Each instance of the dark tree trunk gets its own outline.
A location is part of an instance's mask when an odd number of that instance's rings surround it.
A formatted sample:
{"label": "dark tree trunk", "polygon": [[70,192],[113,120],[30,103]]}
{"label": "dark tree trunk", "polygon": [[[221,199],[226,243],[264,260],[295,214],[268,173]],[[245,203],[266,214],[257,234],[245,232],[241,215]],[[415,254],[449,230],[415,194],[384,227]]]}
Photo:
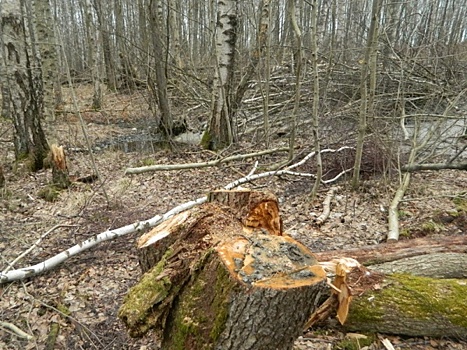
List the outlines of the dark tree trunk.
{"label": "dark tree trunk", "polygon": [[42,168],[44,159],[47,155],[49,149],[41,123],[43,116],[43,88],[40,62],[36,50],[30,49],[35,47],[34,37],[31,32],[33,26],[29,26],[27,32],[26,27],[31,19],[27,15],[22,2],[18,1],[14,5],[8,8],[9,11],[2,11],[1,31],[3,35],[3,52],[6,75],[6,89],[8,89],[9,105],[9,115],[12,117],[15,129],[14,140],[16,160],[29,158],[31,170],[35,171]]}

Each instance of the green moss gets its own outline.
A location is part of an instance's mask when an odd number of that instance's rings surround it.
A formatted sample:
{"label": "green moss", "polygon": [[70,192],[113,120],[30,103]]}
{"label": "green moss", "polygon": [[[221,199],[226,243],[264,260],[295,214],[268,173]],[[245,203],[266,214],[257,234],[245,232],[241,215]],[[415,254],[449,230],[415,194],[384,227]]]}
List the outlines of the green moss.
{"label": "green moss", "polygon": [[[394,315],[402,314],[409,318],[416,320],[436,319],[443,315],[455,327],[467,328],[467,320],[464,313],[467,308],[467,285],[463,285],[454,279],[446,279],[440,280],[424,277],[419,277],[407,274],[395,274],[388,277],[389,284],[380,291],[369,292],[363,297],[354,299],[351,305],[348,323],[356,325],[366,324],[366,331],[380,331],[375,327],[383,322],[386,316],[385,310],[394,309]],[[367,303],[371,302],[371,308]]]}
{"label": "green moss", "polygon": [[211,145],[213,142],[213,138],[211,134],[207,128],[203,133],[200,143],[200,146],[205,149],[212,149]]}
{"label": "green moss", "polygon": [[[439,315],[443,315],[448,318],[449,322],[456,326],[467,328],[467,319],[465,316],[465,310],[467,310],[467,298],[464,297],[467,295],[467,285],[459,283],[459,281],[454,279],[444,279],[440,280],[424,277],[418,277],[406,274],[400,274],[391,276],[403,285],[401,291],[406,293],[406,300],[412,301],[404,305],[401,311],[413,315],[417,320],[429,316],[435,318],[439,317]],[[413,303],[414,297],[423,301],[419,303]],[[430,304],[430,300],[436,300]]]}
{"label": "green moss", "polygon": [[46,201],[51,202],[55,202],[58,198],[60,193],[60,189],[53,185],[47,185],[47,186],[39,190],[38,195],[38,196]]}
{"label": "green moss", "polygon": [[156,163],[154,159],[150,158],[143,158],[145,159],[141,159],[140,162],[141,166],[151,166],[156,164],[154,163]]}
{"label": "green moss", "polygon": [[170,343],[166,348],[172,350],[182,350],[195,347],[205,349],[212,349],[218,340],[225,328],[225,324],[228,317],[230,302],[230,295],[235,284],[231,282],[229,273],[218,259],[214,257],[211,250],[200,258],[195,266],[190,285],[185,288],[179,300],[171,328],[173,331]]}
{"label": "green moss", "polygon": [[143,275],[139,283],[130,289],[124,300],[123,304],[119,310],[118,317],[126,324],[130,331],[130,336],[141,336],[157,323],[157,319],[149,317],[154,306],[162,302],[167,296],[172,286],[170,279],[167,276],[162,278],[158,277],[165,268],[167,257],[172,254],[172,250],[169,249],[164,255],[157,265]]}
{"label": "green moss", "polygon": [[402,220],[412,216],[412,213],[408,211],[400,210],[399,209],[398,214],[399,218]]}
{"label": "green moss", "polygon": [[405,237],[407,238],[411,236],[411,232],[410,229],[406,228],[400,230],[400,235],[401,237]]}
{"label": "green moss", "polygon": [[363,347],[367,347],[374,343],[376,339],[376,337],[372,334],[373,335],[368,335],[364,337],[356,338],[347,338],[340,341],[335,345],[335,349],[350,350],[359,350],[363,348]]}
{"label": "green moss", "polygon": [[206,274],[205,265],[211,261],[212,255],[212,250],[208,250],[193,266],[191,278],[191,284],[184,289],[183,294],[179,299],[183,301],[178,304],[173,322],[174,326],[174,332],[172,336],[172,343],[171,350],[183,350],[190,347],[189,343],[203,344],[202,330],[207,329],[212,321],[205,312],[209,306],[205,300],[210,294],[209,286],[206,285],[207,277],[201,275]]}
{"label": "green moss", "polygon": [[445,229],[445,226],[442,224],[431,219],[430,220],[426,222],[421,225],[421,230],[428,233],[437,233]]}
{"label": "green moss", "polygon": [[461,194],[463,195],[457,197],[453,199],[453,201],[456,206],[457,211],[460,212],[466,212],[467,214],[467,199],[465,196],[465,194]]}
{"label": "green moss", "polygon": [[213,308],[218,311],[214,320],[213,326],[210,333],[210,338],[215,342],[223,332],[225,328],[225,324],[229,314],[228,315],[229,309],[227,304],[228,300],[228,296],[231,292],[232,284],[229,273],[223,265],[219,265],[217,271],[217,277],[215,289],[215,297],[213,301]]}

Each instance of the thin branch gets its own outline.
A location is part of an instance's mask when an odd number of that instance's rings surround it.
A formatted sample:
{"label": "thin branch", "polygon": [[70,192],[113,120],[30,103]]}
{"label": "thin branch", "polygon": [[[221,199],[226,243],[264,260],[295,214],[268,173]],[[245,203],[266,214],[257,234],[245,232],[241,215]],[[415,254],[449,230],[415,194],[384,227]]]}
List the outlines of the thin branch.
{"label": "thin branch", "polygon": [[77,225],[62,225],[60,224],[53,227],[42,235],[33,245],[24,252],[21,254],[10,263],[8,263],[9,267],[8,265],[3,272],[4,273],[5,273],[12,269],[17,262],[28,254],[41,243],[42,240],[49,234],[55,230],[62,227],[77,227]]}
{"label": "thin branch", "polygon": [[253,153],[236,155],[215,160],[211,161],[196,163],[177,164],[169,165],[156,165],[134,168],[128,168],[125,170],[125,174],[137,174],[154,171],[175,170],[190,169],[208,167],[219,165],[219,164],[231,161],[240,160],[256,157],[273,153],[277,152],[281,152],[288,151],[288,148],[277,148],[275,149],[262,151]]}
{"label": "thin branch", "polygon": [[29,340],[32,340],[34,337],[23,331],[13,324],[8,322],[0,321],[0,326],[2,327],[10,330],[19,337],[22,338]]}

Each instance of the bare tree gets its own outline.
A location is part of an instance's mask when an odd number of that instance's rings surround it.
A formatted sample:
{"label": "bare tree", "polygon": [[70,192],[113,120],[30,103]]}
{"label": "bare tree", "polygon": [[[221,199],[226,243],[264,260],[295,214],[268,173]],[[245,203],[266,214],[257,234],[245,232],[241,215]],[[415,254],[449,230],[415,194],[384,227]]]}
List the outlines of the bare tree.
{"label": "bare tree", "polygon": [[56,95],[60,94],[59,90],[61,85],[58,82],[58,61],[56,45],[54,23],[51,11],[49,0],[37,0],[34,2],[36,18],[37,37],[40,51],[42,66],[42,72],[44,92],[44,113],[47,120],[55,120],[55,115]]}
{"label": "bare tree", "polygon": [[37,44],[34,40],[35,36],[32,18],[32,9],[27,7],[27,2],[23,0],[10,0],[2,3],[1,10],[1,32],[3,36],[2,52],[5,74],[2,75],[3,79],[2,84],[4,90],[8,90],[6,96],[8,100],[6,106],[8,115],[12,118],[15,129],[14,137],[15,155],[18,160],[28,158],[30,162],[30,168],[34,171],[41,169],[49,148],[41,123],[43,116],[43,91],[41,65]]}
{"label": "bare tree", "polygon": [[[378,40],[378,25],[380,17],[380,13],[382,4],[382,0],[373,0],[372,7],[372,11],[370,27],[368,33],[367,40],[367,44],[364,61],[362,62],[360,87],[361,99],[357,141],[355,161],[352,182],[352,186],[355,190],[358,187],[360,178],[360,171],[365,137],[367,130],[367,120],[369,111],[373,113],[373,101],[375,92],[376,78],[376,59]],[[368,95],[368,82],[369,80],[370,91]]]}
{"label": "bare tree", "polygon": [[218,17],[216,31],[216,55],[217,63],[213,85],[213,100],[212,113],[208,127],[205,131],[203,136],[202,143],[203,147],[213,150],[221,149],[231,144],[234,140],[233,122],[231,113],[232,111],[232,87],[236,47],[237,29],[237,14],[238,0],[218,0]]}
{"label": "bare tree", "polygon": [[153,97],[156,97],[159,109],[161,114],[159,126],[163,134],[166,138],[166,140],[170,141],[172,133],[173,124],[173,120],[167,95],[167,82],[166,71],[164,63],[167,64],[163,58],[166,57],[161,38],[163,36],[161,26],[159,12],[158,0],[151,0],[150,9],[151,12],[150,21],[153,33],[153,43],[154,57],[156,57],[154,64],[155,70],[155,84],[157,88],[154,87],[153,78],[150,79],[150,84],[153,91]]}

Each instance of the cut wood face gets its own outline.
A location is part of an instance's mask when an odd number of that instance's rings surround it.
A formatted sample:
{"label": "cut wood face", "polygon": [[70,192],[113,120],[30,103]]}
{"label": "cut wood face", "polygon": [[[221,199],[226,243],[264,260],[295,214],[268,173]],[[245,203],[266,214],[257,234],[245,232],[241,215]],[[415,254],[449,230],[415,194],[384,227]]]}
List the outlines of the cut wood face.
{"label": "cut wood face", "polygon": [[243,283],[257,287],[262,287],[282,289],[289,288],[295,288],[320,282],[327,277],[324,270],[317,262],[314,256],[306,247],[289,237],[285,236],[274,236],[261,234],[257,234],[247,237],[237,237],[230,241],[219,246],[217,250],[221,259],[231,274],[237,279]]}
{"label": "cut wood face", "polygon": [[281,219],[279,215],[279,210],[277,202],[269,201],[265,201],[267,202],[262,202],[252,209],[248,216],[244,221],[244,224],[246,227],[262,229],[266,230],[269,234],[276,235],[282,235],[282,224]]}

